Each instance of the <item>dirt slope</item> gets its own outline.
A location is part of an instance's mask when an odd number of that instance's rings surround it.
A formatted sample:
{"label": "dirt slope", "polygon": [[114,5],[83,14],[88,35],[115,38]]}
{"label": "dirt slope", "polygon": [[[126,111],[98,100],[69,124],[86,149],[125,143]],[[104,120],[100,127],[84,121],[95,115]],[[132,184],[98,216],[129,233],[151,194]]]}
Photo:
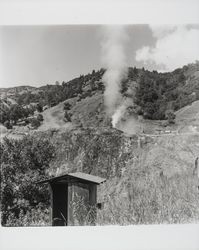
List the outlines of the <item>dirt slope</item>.
{"label": "dirt slope", "polygon": [[46,110],[42,113],[44,119],[43,123],[39,128],[38,130],[44,131],[45,130],[52,129],[56,129],[69,128],[71,125],[71,123],[65,121],[64,118],[63,102],[53,107]]}
{"label": "dirt slope", "polygon": [[199,132],[199,101],[195,101],[190,105],[186,106],[178,111],[176,113],[176,123],[179,127],[179,131],[182,132]]}

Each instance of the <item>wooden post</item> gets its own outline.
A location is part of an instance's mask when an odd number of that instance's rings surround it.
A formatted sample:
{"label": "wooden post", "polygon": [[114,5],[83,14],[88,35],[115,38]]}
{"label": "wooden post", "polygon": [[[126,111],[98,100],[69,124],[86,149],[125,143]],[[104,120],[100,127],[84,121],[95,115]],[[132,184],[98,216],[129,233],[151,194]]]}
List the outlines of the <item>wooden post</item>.
{"label": "wooden post", "polygon": [[72,183],[68,183],[68,198],[67,205],[68,221],[68,225],[70,226],[74,224],[73,215],[72,203],[73,201],[73,185]]}
{"label": "wooden post", "polygon": [[53,227],[53,190],[51,185],[49,182],[48,187],[49,185],[50,197],[50,223]]}

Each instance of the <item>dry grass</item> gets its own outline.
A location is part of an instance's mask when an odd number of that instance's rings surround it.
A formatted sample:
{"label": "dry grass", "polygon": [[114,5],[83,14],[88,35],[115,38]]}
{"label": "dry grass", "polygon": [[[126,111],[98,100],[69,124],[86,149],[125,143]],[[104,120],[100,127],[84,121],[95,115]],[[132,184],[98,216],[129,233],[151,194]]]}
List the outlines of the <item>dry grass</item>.
{"label": "dry grass", "polygon": [[96,210],[95,206],[88,205],[84,199],[84,198],[76,194],[73,201],[72,201],[70,205],[72,208],[71,212],[72,211],[73,211],[71,215],[72,215],[72,221],[73,219],[72,225],[78,226],[82,225],[80,226],[90,225],[90,226],[95,224]]}
{"label": "dry grass", "polygon": [[148,169],[139,169],[134,166],[127,170],[122,179],[116,178],[112,179],[109,183],[104,184],[103,189],[104,209],[98,211],[98,225],[115,224],[123,225],[136,224],[149,224],[172,223],[184,223],[199,222],[199,192],[197,188],[198,182],[191,174],[187,173],[173,175],[172,177],[167,178],[166,176],[155,173]]}

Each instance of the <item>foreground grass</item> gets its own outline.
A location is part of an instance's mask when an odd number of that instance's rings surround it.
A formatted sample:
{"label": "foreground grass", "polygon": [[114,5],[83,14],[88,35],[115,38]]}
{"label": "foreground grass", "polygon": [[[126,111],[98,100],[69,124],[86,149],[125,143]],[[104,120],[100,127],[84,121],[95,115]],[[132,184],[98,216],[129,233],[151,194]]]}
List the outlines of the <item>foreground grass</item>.
{"label": "foreground grass", "polygon": [[199,222],[199,190],[197,189],[198,181],[192,174],[188,172],[180,174],[176,174],[171,177],[167,177],[162,173],[154,173],[149,169],[139,169],[134,167],[126,171],[121,179],[115,178],[103,185],[102,192],[103,194],[104,208],[98,212],[98,225],[117,224],[121,225],[138,224],[149,224],[172,223],[184,223]]}
{"label": "foreground grass", "polygon": [[10,214],[5,226],[11,227],[15,227],[32,226],[51,226],[50,222],[50,218],[49,209],[42,210],[38,209],[32,209],[24,214],[22,210],[17,218],[12,214]]}

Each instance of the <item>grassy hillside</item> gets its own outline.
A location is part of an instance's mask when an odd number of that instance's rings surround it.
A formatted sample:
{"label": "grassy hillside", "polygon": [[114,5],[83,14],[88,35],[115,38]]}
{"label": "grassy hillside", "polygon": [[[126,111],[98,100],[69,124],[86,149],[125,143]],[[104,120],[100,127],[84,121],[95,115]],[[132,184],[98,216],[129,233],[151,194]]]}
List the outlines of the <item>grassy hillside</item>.
{"label": "grassy hillside", "polygon": [[[143,69],[129,68],[128,77],[121,84],[121,92],[124,98],[129,98],[136,107],[128,116],[117,125],[117,129],[113,129],[105,111],[103,96],[104,87],[101,80],[104,70],[94,71],[90,74],[76,78],[67,83],[45,86],[22,93],[12,98],[22,108],[32,103],[39,104],[44,120],[38,129],[27,131],[28,135],[13,140],[5,138],[1,143],[1,161],[3,165],[2,171],[3,195],[7,207],[3,207],[4,211],[4,225],[49,225],[49,195],[46,187],[39,187],[35,185],[36,181],[68,172],[80,171],[100,176],[106,178],[106,182],[98,188],[98,202],[102,202],[102,209],[98,211],[97,225],[112,224],[122,224],[186,223],[199,221],[198,179],[193,173],[194,163],[199,151],[199,86],[199,63],[181,68],[169,73],[150,72]],[[164,124],[166,110],[171,110],[176,114],[175,124]],[[8,104],[1,107],[9,112],[11,107],[14,111],[16,107],[4,98],[3,102]],[[130,104],[128,110],[132,111]]]}
{"label": "grassy hillside", "polygon": [[46,110],[43,112],[42,113],[44,119],[41,126],[38,129],[42,131],[49,130],[47,129],[52,129],[69,128],[70,126],[70,124],[65,121],[64,114],[64,108],[63,110],[64,103],[62,102],[55,106]]}
{"label": "grassy hillside", "polygon": [[[26,113],[34,112],[37,108],[41,111],[47,108],[53,107],[64,101],[69,102],[75,98],[76,102],[72,103],[69,112],[73,123],[76,125],[81,124],[81,126],[88,127],[94,124],[94,126],[104,126],[109,125],[104,110],[103,98],[104,86],[101,78],[106,70],[102,69],[98,71],[93,71],[86,75],[82,75],[68,82],[57,83],[54,85],[48,85],[37,88],[24,86],[6,89],[0,89],[1,99],[0,117],[3,124],[7,121],[13,122],[9,114],[10,109],[13,105],[13,102],[26,109]],[[144,117],[145,119],[156,120],[162,120],[167,119],[167,111],[174,112],[186,106],[199,99],[199,63],[194,63],[167,73],[158,73],[156,70],[151,72],[144,69],[129,68],[127,77],[121,82],[121,92],[124,99],[128,98],[130,104],[128,108],[134,107],[133,112]],[[57,107],[62,109],[62,104]]]}
{"label": "grassy hillside", "polygon": [[45,137],[50,139],[55,148],[55,157],[51,162],[46,174],[50,176],[54,176],[68,172],[81,171],[107,178],[106,182],[98,188],[98,201],[103,204],[102,210],[98,210],[98,225],[115,224],[123,225],[130,224],[178,223],[199,222],[198,179],[193,174],[194,164],[199,148],[198,142],[199,138],[199,134],[187,134],[160,136],[145,136],[140,137],[136,136],[128,137],[116,130],[95,130],[80,130],[71,130],[70,132],[50,131],[46,132]]}

